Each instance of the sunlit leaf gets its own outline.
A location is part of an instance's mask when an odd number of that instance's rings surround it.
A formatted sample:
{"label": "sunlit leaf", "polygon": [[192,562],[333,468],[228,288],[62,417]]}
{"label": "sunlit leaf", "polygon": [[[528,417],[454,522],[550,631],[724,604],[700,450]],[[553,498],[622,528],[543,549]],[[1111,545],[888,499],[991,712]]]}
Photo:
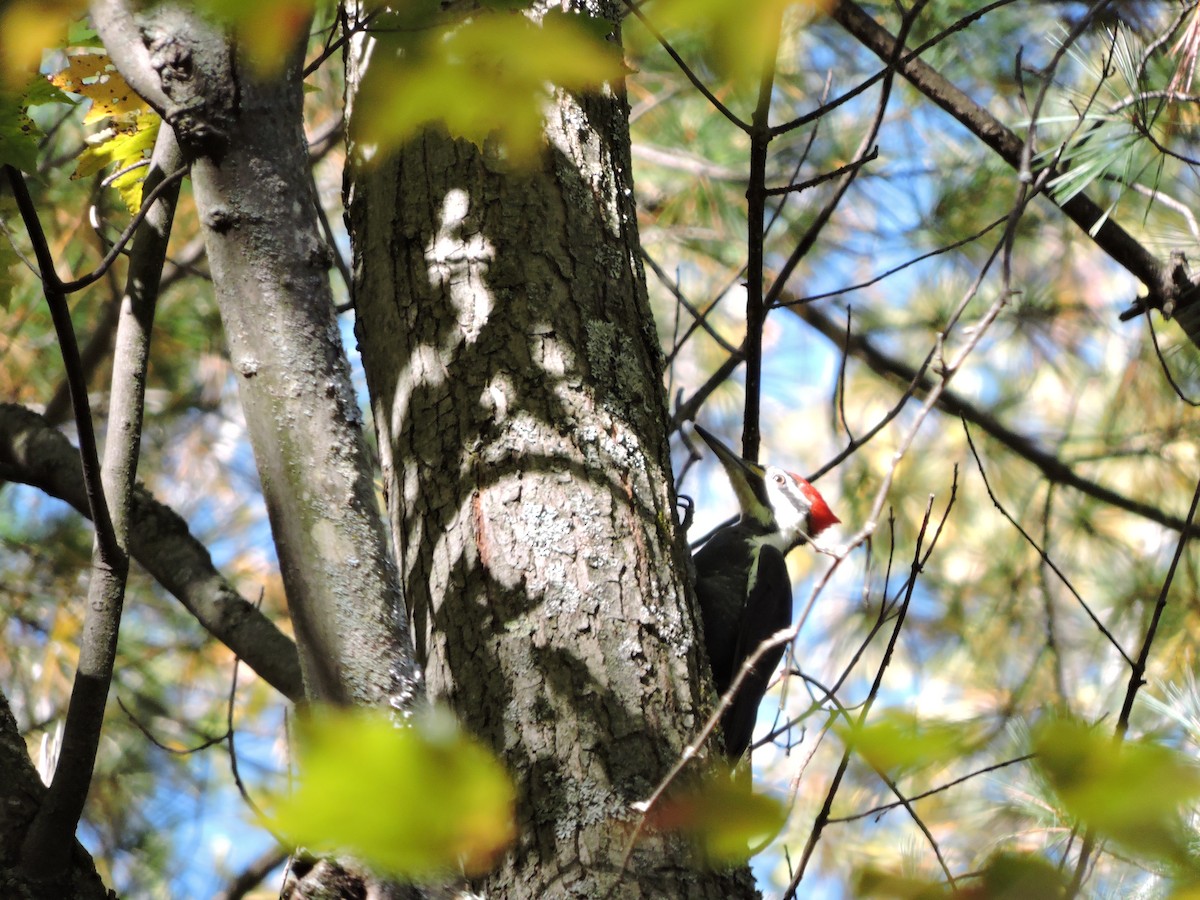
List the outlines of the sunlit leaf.
{"label": "sunlit leaf", "polygon": [[318,852],[354,854],[382,872],[413,879],[430,878],[460,868],[471,874],[486,871],[515,835],[513,785],[491,752],[462,732],[446,713],[430,714],[405,727],[396,726],[386,715],[378,712],[320,710],[301,723],[298,736],[298,786],[293,794],[276,799],[271,816],[275,825],[294,844]]}
{"label": "sunlit leaf", "polygon": [[141,206],[141,189],[147,170],[145,166],[139,165],[148,159],[156,140],[161,120],[156,114],[147,113],[137,119],[131,130],[122,131],[86,148],[80,156],[73,178],[88,177],[112,165],[121,174],[112,181],[111,186],[118,190],[128,209],[135,213]]}
{"label": "sunlit leaf", "polygon": [[69,54],[64,68],[50,76],[51,83],[61,90],[80,95],[92,102],[83,123],[107,122],[109,128],[89,140],[89,145],[80,156],[72,178],[88,177],[110,166],[120,173],[112,182],[128,209],[135,213],[141,206],[141,186],[147,170],[143,163],[148,159],[158,132],[159,118],[116,70],[106,53],[96,50],[83,50]]}
{"label": "sunlit leaf", "polygon": [[674,30],[699,30],[706,42],[713,65],[722,76],[736,80],[757,77],[772,51],[782,18],[789,7],[795,7],[806,20],[825,13],[831,5],[831,0],[718,0],[665,0],[654,5],[651,11],[654,25],[670,37]]}
{"label": "sunlit leaf", "polygon": [[1034,733],[1033,742],[1038,765],[1070,814],[1092,828],[1126,846],[1154,856],[1179,861],[1186,858],[1186,836],[1180,808],[1200,795],[1200,767],[1179,753],[1164,746],[1146,741],[1115,742],[1111,735],[1076,722],[1055,720],[1042,724]]}
{"label": "sunlit leaf", "polygon": [[700,857],[709,864],[719,865],[743,861],[760,850],[780,832],[786,820],[787,808],[781,801],[767,794],[752,792],[749,778],[720,769],[704,778],[699,785],[667,796],[651,812],[651,823],[657,830],[678,832],[684,835],[694,844]]}
{"label": "sunlit leaf", "polygon": [[68,54],[66,67],[50,76],[50,81],[56,86],[67,92],[79,94],[93,102],[84,119],[85,125],[107,118],[135,117],[148,111],[148,107],[144,100],[132,90],[104,52],[89,50]]}
{"label": "sunlit leaf", "polygon": [[918,768],[959,758],[971,743],[976,729],[970,723],[922,722],[913,714],[900,710],[888,710],[860,728],[841,727],[838,731],[853,744],[856,752],[881,771]]}
{"label": "sunlit leaf", "polygon": [[481,144],[498,137],[513,158],[525,159],[540,147],[543,109],[550,85],[569,90],[592,89],[622,73],[622,63],[615,47],[598,36],[597,24],[579,16],[548,14],[539,25],[518,14],[493,14],[475,18],[422,45],[406,47],[401,57],[399,44],[392,44],[393,59],[381,47],[373,58],[374,74],[365,82],[357,104],[360,111],[360,137],[365,143],[392,146],[409,138],[427,124],[442,122],[452,134]]}

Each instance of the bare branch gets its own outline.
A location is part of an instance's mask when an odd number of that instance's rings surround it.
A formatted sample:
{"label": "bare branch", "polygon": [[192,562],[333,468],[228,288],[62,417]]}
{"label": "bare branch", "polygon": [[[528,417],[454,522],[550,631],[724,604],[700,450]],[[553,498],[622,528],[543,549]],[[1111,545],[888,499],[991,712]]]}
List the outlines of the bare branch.
{"label": "bare branch", "polygon": [[[921,565],[921,552],[925,536],[931,517],[934,498],[931,494],[915,544],[913,563],[907,590],[898,612],[893,630],[865,702],[859,714],[856,725],[862,727],[874,704],[903,626]],[[783,897],[787,900],[796,896],[796,891],[823,831],[830,819],[833,801],[840,787],[854,749],[853,739],[848,739],[838,766],[827,790],[825,799],[812,828],[796,869]]]}
{"label": "bare branch", "polygon": [[1066,575],[1034,539],[1006,509],[999,501],[992,489],[973,441],[965,419],[963,426],[971,452],[984,483],[986,491],[994,506],[1009,523],[1013,525],[1030,546],[1038,553],[1042,561],[1051,569],[1073,596],[1100,632],[1118,652],[1128,665],[1133,665],[1132,660],[1111,632],[1095,613],[1074,587]]}
{"label": "bare branch", "polygon": [[[1124,698],[1115,729],[1114,741],[1122,743],[1128,731],[1133,706],[1140,688],[1145,684],[1145,674],[1150,653],[1175,575],[1179,563],[1188,542],[1187,534],[1181,534],[1165,578],[1162,585],[1136,661],[1132,663]],[[1077,895],[1087,870],[1090,853],[1095,844],[1095,833],[1089,829],[1084,838],[1068,895],[1073,897]],[[1200,505],[1200,480],[1198,480],[1186,520],[1190,526]]]}
{"label": "bare branch", "polygon": [[[1010,429],[990,414],[979,409],[968,399],[949,389],[942,389],[936,399],[936,404],[943,412],[960,417],[980,427],[992,437],[1035,466],[1048,479],[1177,531],[1194,532],[1185,520],[1168,514],[1158,507],[1116,492],[1075,472],[1067,463],[1040,447],[1031,439]],[[879,374],[900,379],[903,383],[910,383],[919,377],[919,391],[927,392],[935,388],[934,379],[921,374],[920,370],[885,353],[865,337],[851,336],[848,341],[842,328],[812,306],[791,307],[794,314],[805,320],[831,341],[865,363]]]}
{"label": "bare branch", "polygon": [[850,822],[874,816],[878,816],[890,810],[943,792],[985,774],[1033,759],[1036,754],[1026,754],[983,767],[931,789],[907,798],[907,803],[899,801],[879,805],[858,813],[828,819],[829,824]]}
{"label": "bare branch", "polygon": [[[183,519],[139,486],[134,491],[131,507],[129,541],[130,554],[210,632],[288,699],[299,702],[304,695],[295,643],[249,603],[214,567],[207,549],[191,535]],[[70,504],[85,516],[89,514],[78,454],[65,437],[39,415],[18,405],[0,403],[0,478],[36,487]]]}
{"label": "bare branch", "polygon": [[[1113,259],[1124,267],[1147,287],[1150,295],[1146,305],[1154,307],[1177,296],[1178,290],[1166,266],[1140,243],[1107,216],[1104,210],[1085,195],[1080,193],[1060,203],[1047,194],[1047,199],[1058,206]],[[915,87],[964,126],[1013,168],[1020,169],[1024,141],[925,62],[914,59],[901,61],[898,67],[901,74]],[[867,47],[884,59],[892,58],[898,45],[896,39],[851,0],[839,0],[832,12],[833,18]]]}

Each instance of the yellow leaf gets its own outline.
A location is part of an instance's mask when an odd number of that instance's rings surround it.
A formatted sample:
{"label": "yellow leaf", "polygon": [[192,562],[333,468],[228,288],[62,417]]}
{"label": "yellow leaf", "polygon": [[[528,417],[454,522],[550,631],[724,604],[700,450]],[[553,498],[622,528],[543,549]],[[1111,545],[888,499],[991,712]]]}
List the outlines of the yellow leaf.
{"label": "yellow leaf", "polygon": [[66,34],[69,22],[86,12],[87,0],[14,0],[14,2],[0,3],[0,71],[6,84],[11,87],[22,82],[37,71],[42,59],[43,50],[60,44]]}
{"label": "yellow leaf", "polygon": [[114,164],[117,171],[129,169],[114,180],[111,186],[117,189],[130,212],[137,212],[141,204],[141,186],[147,171],[146,166],[138,165],[148,159],[156,140],[161,120],[156,114],[146,113],[134,120],[130,130],[119,132],[98,143],[88,146],[81,154],[72,178],[88,177]]}
{"label": "yellow leaf", "polygon": [[64,91],[79,94],[92,101],[92,105],[84,119],[85,124],[90,124],[106,118],[113,118],[121,123],[149,112],[149,107],[129,86],[117,71],[106,54],[98,51],[83,51],[70,54],[65,68],[50,76],[51,82]]}
{"label": "yellow leaf", "polygon": [[663,0],[654,6],[654,22],[667,33],[676,29],[699,30],[705,37],[713,64],[720,74],[731,79],[757,78],[774,42],[774,36],[787,9],[794,6],[806,21],[826,12],[832,4],[830,0],[682,0]]}

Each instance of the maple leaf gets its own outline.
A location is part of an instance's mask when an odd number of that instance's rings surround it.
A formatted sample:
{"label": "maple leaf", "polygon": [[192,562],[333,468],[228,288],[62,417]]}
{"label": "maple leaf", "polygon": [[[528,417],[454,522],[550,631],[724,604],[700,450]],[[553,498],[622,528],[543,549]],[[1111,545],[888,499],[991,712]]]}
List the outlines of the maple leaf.
{"label": "maple leaf", "polygon": [[84,124],[107,122],[108,128],[89,139],[89,145],[81,155],[72,178],[84,178],[113,165],[118,175],[110,181],[131,213],[140,209],[145,166],[153,147],[161,120],[129,86],[104,52],[89,49],[68,54],[66,67],[50,77],[50,82],[64,91],[80,95],[91,101],[91,106],[84,118]]}

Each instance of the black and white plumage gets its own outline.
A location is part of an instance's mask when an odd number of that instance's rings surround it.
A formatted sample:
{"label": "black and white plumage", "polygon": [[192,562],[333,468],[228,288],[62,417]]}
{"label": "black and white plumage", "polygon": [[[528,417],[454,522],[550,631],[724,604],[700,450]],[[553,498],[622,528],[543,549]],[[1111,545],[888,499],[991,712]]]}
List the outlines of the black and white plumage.
{"label": "black and white plumage", "polygon": [[[765,639],[790,625],[792,616],[792,589],[785,560],[786,554],[839,521],[816,489],[803,478],[774,466],[761,466],[743,459],[698,425],[695,429],[717,455],[737,495],[742,515],[736,523],[720,529],[695,553],[696,583],[706,646],[717,692],[724,695],[744,663]],[[767,651],[744,680],[722,719],[726,753],[733,760],[740,758],[750,744],[759,704],[785,648],[781,646]]]}

